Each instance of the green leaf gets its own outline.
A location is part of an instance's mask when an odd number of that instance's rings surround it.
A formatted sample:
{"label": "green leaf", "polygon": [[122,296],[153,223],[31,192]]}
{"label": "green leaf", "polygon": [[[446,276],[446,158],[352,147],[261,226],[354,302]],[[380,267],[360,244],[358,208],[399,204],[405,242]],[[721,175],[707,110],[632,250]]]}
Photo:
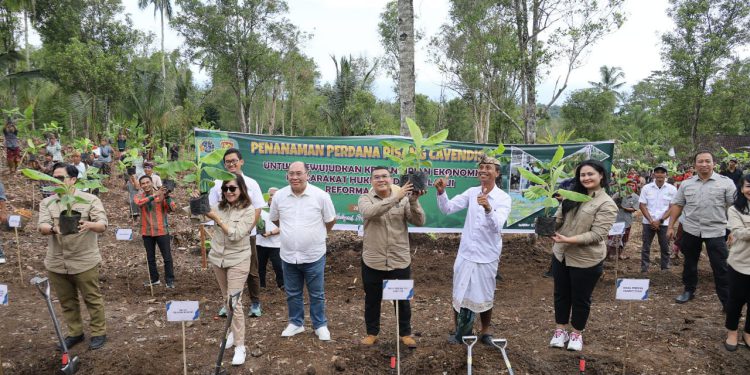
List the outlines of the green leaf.
{"label": "green leaf", "polygon": [[62,183],[61,181],[49,175],[39,171],[31,169],[26,168],[21,171],[24,176],[33,180],[40,181],[44,181],[53,183],[57,185],[61,185]]}
{"label": "green leaf", "polygon": [[389,159],[394,162],[398,164],[401,164],[403,161],[404,160],[396,156],[392,155],[387,155],[388,159]]}
{"label": "green leaf", "polygon": [[218,164],[223,160],[223,157],[226,151],[226,149],[218,149],[200,158],[200,163],[203,164],[213,165]]}
{"label": "green leaf", "polygon": [[186,183],[193,183],[197,182],[200,178],[199,176],[193,173],[186,175],[183,177],[183,181]]}
{"label": "green leaf", "polygon": [[578,202],[587,202],[591,200],[592,199],[590,196],[568,190],[562,189],[558,189],[556,192],[560,194],[563,198],[573,201]]}
{"label": "green leaf", "polygon": [[524,193],[524,197],[529,200],[536,200],[544,196],[548,196],[548,194],[547,189],[540,185],[534,185],[527,189]]}
{"label": "green leaf", "polygon": [[211,167],[206,166],[201,169],[214,179],[225,181],[231,180],[236,178],[236,175],[219,168]]}
{"label": "green leaf", "polygon": [[447,139],[449,133],[448,129],[444,129],[439,132],[433,135],[426,139],[423,143],[424,146],[433,146],[439,144],[443,142]]}
{"label": "green leaf", "polygon": [[552,168],[557,166],[562,159],[564,155],[564,150],[562,146],[558,146],[558,147],[552,159],[549,164],[550,168],[547,169],[552,169]]}
{"label": "green leaf", "polygon": [[403,149],[407,148],[412,145],[409,142],[394,140],[392,141],[381,141],[381,144],[386,147],[389,147],[395,149]]}
{"label": "green leaf", "polygon": [[411,136],[417,149],[421,149],[423,142],[423,136],[421,131],[418,125],[412,119],[407,117],[406,120]]}
{"label": "green leaf", "polygon": [[542,203],[544,207],[556,207],[559,205],[559,201],[556,199],[554,198],[548,197],[544,199]]}
{"label": "green leaf", "polygon": [[521,175],[523,177],[529,181],[530,181],[536,184],[541,185],[547,186],[547,184],[543,179],[522,167],[517,167],[517,169]]}

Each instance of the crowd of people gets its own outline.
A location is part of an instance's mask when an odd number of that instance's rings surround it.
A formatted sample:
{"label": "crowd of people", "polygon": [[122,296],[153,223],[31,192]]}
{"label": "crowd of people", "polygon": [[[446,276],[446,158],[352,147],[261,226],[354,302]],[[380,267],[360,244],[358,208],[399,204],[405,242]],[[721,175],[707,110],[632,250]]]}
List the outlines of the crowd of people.
{"label": "crowd of people", "polygon": [[[728,174],[716,174],[714,156],[706,150],[695,154],[692,176],[672,185],[666,166],[655,166],[645,179],[638,173],[629,173],[629,193],[609,195],[610,177],[602,163],[594,159],[580,162],[567,189],[591,197],[586,203],[563,199],[557,211],[551,258],[555,324],[549,346],[581,352],[583,336],[591,311],[592,295],[607,259],[627,257],[624,250],[637,211],[642,214],[641,272],[649,273],[653,237],[658,237],[661,270],[671,268],[669,241],[675,238],[675,222],[681,226],[680,248],[684,258],[682,277],[684,291],[674,301],[687,304],[697,294],[698,266],[702,245],[706,246],[719,299],[726,317],[725,349],[734,351],[740,341],[738,327],[743,307],[750,302],[750,176],[741,176],[735,162]],[[326,237],[337,221],[331,195],[308,182],[309,170],[302,160],[291,163],[286,174],[287,187],[269,187],[267,203],[258,182],[243,173],[244,161],[240,149],[230,148],[224,153],[223,167],[235,177],[227,181],[216,180],[209,194],[211,211],[202,218],[212,231],[209,260],[225,303],[218,315],[225,315],[230,308],[234,316],[226,347],[234,347],[233,366],[245,363],[245,312],[241,294],[247,284],[249,317],[262,317],[260,287],[265,287],[268,261],[273,267],[276,286],[286,293],[288,324],[280,334],[289,338],[305,331],[304,288],[308,293],[310,318],[315,335],[322,341],[332,340],[326,313],[325,292]],[[449,342],[460,342],[461,336],[471,333],[476,315],[479,319],[479,341],[492,346],[492,317],[502,245],[502,230],[512,210],[510,196],[499,187],[501,161],[485,155],[477,164],[478,185],[450,198],[447,178],[436,178],[437,216],[465,212],[465,220],[453,268],[452,304],[455,328],[448,336]],[[79,303],[79,293],[90,315],[91,350],[106,345],[104,303],[99,283],[100,255],[96,236],[106,230],[108,221],[100,199],[96,196],[76,189],[74,194],[82,198],[72,208],[81,214],[78,234],[60,235],[59,216],[63,209],[56,196],[47,197],[40,205],[38,231],[49,238],[45,264],[52,287],[59,298],[67,328],[66,344],[71,347],[84,341],[84,330]],[[371,190],[359,197],[358,209],[364,220],[361,277],[365,294],[364,311],[366,334],[360,342],[367,347],[376,343],[379,337],[383,280],[412,278],[408,225],[424,226],[426,214],[419,201],[427,191],[416,190],[410,182],[395,186],[390,167],[378,166],[371,169]],[[156,260],[156,246],[163,257],[165,287],[175,288],[175,272],[171,254],[168,218],[178,206],[153,170],[153,165],[145,160],[142,171],[128,180],[140,219],[140,229],[147,256],[149,278],[143,285],[151,288],[162,284]],[[48,169],[53,177],[71,185],[86,174],[79,166],[81,155],[74,155],[70,164],[59,160],[60,144],[51,138],[47,152],[54,164]],[[400,341],[410,349],[418,346],[412,332],[410,302],[398,300]],[[622,235],[608,235],[615,222],[625,223]],[[742,339],[750,344],[750,322],[746,319]],[[0,184],[0,221],[5,217],[3,188]],[[114,151],[103,143],[99,157],[114,156]],[[230,297],[240,292],[240,297],[233,305]]]}

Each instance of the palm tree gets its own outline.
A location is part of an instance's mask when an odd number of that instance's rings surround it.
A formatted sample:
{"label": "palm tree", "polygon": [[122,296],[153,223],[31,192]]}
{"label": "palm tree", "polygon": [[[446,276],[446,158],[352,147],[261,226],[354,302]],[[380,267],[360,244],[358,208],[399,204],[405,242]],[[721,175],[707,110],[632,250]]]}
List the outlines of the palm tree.
{"label": "palm tree", "polygon": [[589,83],[601,92],[616,91],[622,87],[626,82],[617,82],[625,78],[625,74],[620,67],[609,67],[604,65],[600,67],[600,82],[589,81]]}
{"label": "palm tree", "polygon": [[138,4],[140,9],[145,9],[151,4],[153,4],[155,8],[155,12],[154,15],[160,14],[161,26],[161,57],[162,79],[166,80],[165,56],[164,39],[164,19],[165,15],[170,21],[172,17],[172,6],[170,0],[137,0],[140,2]]}

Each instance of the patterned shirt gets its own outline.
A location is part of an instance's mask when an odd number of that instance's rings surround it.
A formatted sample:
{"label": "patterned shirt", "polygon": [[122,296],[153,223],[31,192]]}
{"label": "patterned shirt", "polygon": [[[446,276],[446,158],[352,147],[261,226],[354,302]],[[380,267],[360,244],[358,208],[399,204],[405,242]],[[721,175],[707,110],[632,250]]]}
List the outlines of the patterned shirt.
{"label": "patterned shirt", "polygon": [[142,236],[151,236],[155,237],[169,234],[167,218],[167,213],[176,210],[176,203],[169,197],[166,198],[153,195],[147,195],[143,192],[134,196],[134,203],[140,207],[141,211],[141,232]]}

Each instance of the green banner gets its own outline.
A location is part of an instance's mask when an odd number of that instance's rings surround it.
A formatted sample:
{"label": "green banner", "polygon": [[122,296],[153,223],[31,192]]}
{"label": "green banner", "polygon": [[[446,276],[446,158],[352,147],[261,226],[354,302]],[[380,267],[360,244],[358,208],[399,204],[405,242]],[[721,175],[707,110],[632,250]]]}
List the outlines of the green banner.
{"label": "green banner", "polygon": [[[301,161],[307,163],[309,170],[309,182],[331,194],[337,213],[337,230],[358,230],[363,220],[357,210],[357,202],[360,195],[368,192],[370,185],[370,171],[373,166],[388,166],[394,176],[394,183],[399,183],[395,165],[386,156],[397,151],[381,145],[382,140],[409,140],[404,137],[394,136],[332,137],[302,137],[258,135],[210,130],[195,129],[196,152],[201,156],[218,148],[236,147],[241,150],[244,161],[243,172],[257,181],[264,193],[269,187],[286,187],[286,171],[290,162]],[[516,167],[521,166],[535,172],[535,161],[550,161],[558,145],[507,145],[503,160],[510,160],[502,168],[502,189],[512,197],[512,210],[503,232],[510,233],[523,233],[532,232],[534,219],[543,210],[538,203],[526,200],[522,195],[524,189],[528,188],[529,182],[520,176]],[[430,186],[436,178],[450,176],[447,191],[450,198],[478,184],[477,163],[483,150],[497,146],[448,141],[449,148],[425,155],[433,163],[432,167],[423,169],[430,177]],[[435,188],[419,199],[427,215],[426,226],[410,228],[415,232],[460,232],[464,222],[465,211],[450,215],[443,215],[437,207]],[[570,172],[581,160],[594,159],[602,161],[609,171],[611,164],[614,147],[613,141],[586,143],[564,144],[566,170]]]}

